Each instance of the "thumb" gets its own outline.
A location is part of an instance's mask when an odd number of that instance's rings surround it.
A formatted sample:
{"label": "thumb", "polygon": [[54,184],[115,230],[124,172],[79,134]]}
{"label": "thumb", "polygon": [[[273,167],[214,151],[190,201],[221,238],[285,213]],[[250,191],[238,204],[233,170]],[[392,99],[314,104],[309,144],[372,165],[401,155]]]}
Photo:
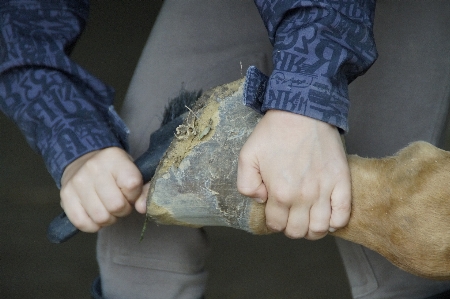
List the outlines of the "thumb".
{"label": "thumb", "polygon": [[141,192],[141,194],[135,203],[135,207],[136,211],[142,214],[145,214],[147,210],[147,198],[150,185],[150,183],[148,183],[143,186],[142,194]]}
{"label": "thumb", "polygon": [[115,171],[116,184],[120,188],[122,193],[126,198],[129,202],[133,203],[138,199],[142,192],[142,188],[143,184],[142,177],[138,169],[132,161],[128,159],[124,159],[121,163],[117,163],[117,168],[116,166]]}
{"label": "thumb", "polygon": [[237,184],[237,188],[240,193],[244,195],[252,198],[256,200],[257,202],[262,203],[267,200],[268,194],[266,187],[264,184],[258,165],[256,163],[248,162],[240,157],[238,164]]}

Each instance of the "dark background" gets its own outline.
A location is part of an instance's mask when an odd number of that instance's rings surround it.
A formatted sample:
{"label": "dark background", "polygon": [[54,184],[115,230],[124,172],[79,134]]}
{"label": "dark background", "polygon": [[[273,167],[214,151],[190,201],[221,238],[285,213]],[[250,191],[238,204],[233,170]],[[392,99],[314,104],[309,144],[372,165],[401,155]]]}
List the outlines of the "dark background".
{"label": "dark background", "polygon": [[[59,205],[59,192],[39,156],[31,150],[15,125],[0,113],[0,298],[89,298],[90,285],[98,273],[95,255],[95,234],[79,234],[65,244],[55,245],[48,242],[45,235],[47,226],[52,219],[62,211]],[[333,239],[329,236],[319,241],[291,240],[282,235],[258,237],[236,230],[224,228],[208,228],[212,249],[208,263],[210,277],[206,294],[206,298],[279,298],[350,298],[346,277]],[[87,28],[74,50],[72,57],[84,67],[116,89],[116,105],[119,110],[134,69],[162,1],[137,1],[109,0],[105,1],[92,1],[90,18]]]}

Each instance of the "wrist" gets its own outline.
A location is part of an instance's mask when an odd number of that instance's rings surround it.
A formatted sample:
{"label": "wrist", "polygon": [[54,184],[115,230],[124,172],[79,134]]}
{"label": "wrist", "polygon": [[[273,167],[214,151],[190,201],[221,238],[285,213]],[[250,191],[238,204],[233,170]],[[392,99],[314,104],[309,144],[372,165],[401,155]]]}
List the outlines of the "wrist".
{"label": "wrist", "polygon": [[94,150],[83,155],[73,161],[66,166],[61,177],[61,186],[64,186],[83,165],[100,151],[101,150]]}

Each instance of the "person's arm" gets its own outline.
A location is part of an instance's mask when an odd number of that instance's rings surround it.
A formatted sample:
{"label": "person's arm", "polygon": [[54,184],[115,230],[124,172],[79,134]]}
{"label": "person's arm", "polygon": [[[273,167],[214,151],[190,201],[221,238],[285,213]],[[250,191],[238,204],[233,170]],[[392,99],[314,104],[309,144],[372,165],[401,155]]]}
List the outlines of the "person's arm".
{"label": "person's arm", "polygon": [[[54,0],[24,1],[17,0],[0,2],[1,25],[0,46],[0,109],[18,125],[32,148],[42,155],[50,173],[61,190],[62,204],[70,220],[82,230],[93,231],[98,230],[101,225],[112,222],[112,216],[105,217],[105,211],[114,213],[121,216],[129,212],[130,208],[127,199],[131,196],[131,204],[136,198],[135,194],[142,190],[142,183],[138,184],[141,176],[124,150],[127,146],[127,129],[112,107],[114,91],[70,59],[68,55],[85,26],[88,14],[88,4],[86,0],[74,1]],[[78,185],[74,189],[95,192],[95,184],[100,177],[106,177],[113,172],[118,172],[117,164],[124,168],[123,163],[133,171],[131,182],[127,181],[125,185],[133,187],[131,191],[125,188],[124,195],[110,208],[99,198],[83,197],[80,193],[72,190],[75,181],[84,181],[76,174],[81,172],[88,184]],[[102,166],[95,162],[88,165],[96,165],[97,174],[82,172],[87,161],[94,157],[105,156],[105,150],[107,159],[102,159]]]}
{"label": "person's arm", "polygon": [[[330,230],[346,226],[350,216],[351,194],[350,176],[345,154],[338,131],[344,132],[348,130],[347,118],[349,105],[348,94],[348,84],[368,69],[377,57],[372,30],[375,1],[277,1],[255,0],[267,29],[274,48],[273,56],[274,70],[266,82],[252,89],[261,97],[249,101],[256,101],[262,112],[267,112],[242,149],[240,156],[238,174],[238,189],[242,193],[266,203],[266,224],[275,231],[284,231],[289,237],[315,239],[322,237]],[[248,85],[254,84],[250,76]]]}

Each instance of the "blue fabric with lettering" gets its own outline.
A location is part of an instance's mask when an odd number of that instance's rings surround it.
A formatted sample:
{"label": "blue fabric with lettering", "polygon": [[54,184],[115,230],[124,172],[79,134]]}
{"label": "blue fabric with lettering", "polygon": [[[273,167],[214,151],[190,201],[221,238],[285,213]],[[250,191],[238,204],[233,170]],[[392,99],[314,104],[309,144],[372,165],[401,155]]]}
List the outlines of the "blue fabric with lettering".
{"label": "blue fabric with lettering", "polygon": [[83,29],[88,15],[88,1],[3,1],[0,5],[0,20],[1,24],[0,47],[0,108],[6,114],[19,126],[31,147],[42,155],[48,169],[58,186],[65,166],[82,155],[95,150],[111,146],[127,147],[127,129],[112,107],[114,92],[112,88],[106,85],[78,65],[68,57],[68,53]]}
{"label": "blue fabric with lettering", "polygon": [[[373,34],[373,22],[375,6],[375,0],[300,0],[296,1],[278,0],[254,0],[257,6],[268,31],[270,40],[274,46],[273,57],[274,70],[268,79],[261,105],[261,112],[271,109],[284,110],[304,115],[330,123],[344,131],[348,130],[347,120],[349,107],[348,92],[348,84],[358,76],[364,73],[374,62],[377,56]],[[248,85],[261,81],[261,77],[253,77],[260,74],[254,72],[249,72]],[[248,100],[252,97],[247,95]]]}
{"label": "blue fabric with lettering", "polygon": [[[58,186],[64,169],[68,164],[85,153],[110,146],[127,147],[127,129],[112,107],[114,90],[69,59],[69,53],[85,26],[89,10],[88,0],[12,0],[0,2],[0,109],[17,123],[31,146],[42,155],[50,172]],[[318,0],[304,1],[270,0],[255,0],[273,45],[274,72],[268,78],[251,68],[248,73],[246,100],[261,112],[271,109],[280,109],[309,116],[332,124],[344,131],[348,130],[347,119],[349,104],[347,86],[354,78],[365,72],[376,59],[376,53],[372,30],[375,0]]]}

